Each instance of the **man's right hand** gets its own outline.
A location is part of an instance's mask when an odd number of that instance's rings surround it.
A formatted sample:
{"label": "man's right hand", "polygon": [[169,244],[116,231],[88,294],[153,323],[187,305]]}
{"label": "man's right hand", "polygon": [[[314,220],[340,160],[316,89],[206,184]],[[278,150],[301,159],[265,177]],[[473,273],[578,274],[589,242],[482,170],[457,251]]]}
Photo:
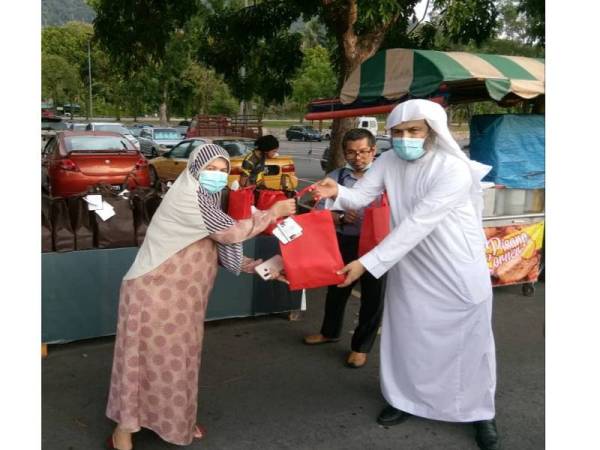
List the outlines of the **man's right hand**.
{"label": "man's right hand", "polygon": [[331,178],[326,178],[313,185],[312,191],[314,196],[314,199],[318,201],[318,200],[330,198],[335,198],[338,194],[338,183]]}
{"label": "man's right hand", "polygon": [[347,210],[344,216],[344,223],[352,224],[356,222],[359,217],[359,215],[357,211],[353,210]]}
{"label": "man's right hand", "polygon": [[285,199],[287,200],[282,200],[275,203],[270,209],[274,214],[278,218],[290,216],[296,213],[296,199]]}

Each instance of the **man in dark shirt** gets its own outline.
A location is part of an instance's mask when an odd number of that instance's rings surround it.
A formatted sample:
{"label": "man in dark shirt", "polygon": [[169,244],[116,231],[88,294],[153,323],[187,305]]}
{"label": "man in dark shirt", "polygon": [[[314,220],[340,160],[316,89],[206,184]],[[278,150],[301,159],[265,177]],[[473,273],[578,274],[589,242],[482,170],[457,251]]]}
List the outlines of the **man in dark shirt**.
{"label": "man in dark shirt", "polygon": [[264,180],[266,160],[270,158],[275,158],[278,154],[279,142],[275,136],[271,135],[259,137],[255,142],[256,149],[246,156],[242,162],[241,175],[239,181],[240,186],[243,187],[251,185],[255,185],[259,186],[264,184]]}
{"label": "man in dark shirt", "polygon": [[[366,271],[360,279],[361,291],[361,303],[358,324],[352,337],[351,350],[346,362],[349,367],[358,368],[365,365],[368,353],[374,344],[381,321],[383,309],[383,279],[377,279]],[[342,144],[347,165],[337,169],[326,175],[342,185],[352,187],[370,167],[374,159],[376,146],[375,138],[367,129],[352,129],[345,134]],[[326,297],[325,314],[320,334],[306,336],[303,341],[309,345],[313,345],[339,341],[341,335],[346,304],[352,292],[353,284],[347,287],[329,286]],[[358,245],[363,215],[361,211],[332,212],[337,231],[338,244],[345,264],[358,258]],[[326,204],[320,203],[316,208],[324,208]]]}

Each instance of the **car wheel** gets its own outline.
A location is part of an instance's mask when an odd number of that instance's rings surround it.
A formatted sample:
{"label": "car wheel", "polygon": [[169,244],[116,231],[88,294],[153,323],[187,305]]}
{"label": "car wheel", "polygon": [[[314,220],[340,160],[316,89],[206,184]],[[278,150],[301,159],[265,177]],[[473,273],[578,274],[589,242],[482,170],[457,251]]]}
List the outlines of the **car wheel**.
{"label": "car wheel", "polygon": [[307,136],[303,136],[303,141],[306,142],[308,141],[308,137]]}
{"label": "car wheel", "polygon": [[323,140],[320,138],[319,137],[318,142],[321,142]]}
{"label": "car wheel", "polygon": [[157,173],[155,168],[154,168],[151,164],[149,168],[150,182],[150,186],[158,189],[160,186],[160,180]]}
{"label": "car wheel", "polygon": [[330,140],[330,135],[328,134],[326,134],[325,137],[326,140]]}

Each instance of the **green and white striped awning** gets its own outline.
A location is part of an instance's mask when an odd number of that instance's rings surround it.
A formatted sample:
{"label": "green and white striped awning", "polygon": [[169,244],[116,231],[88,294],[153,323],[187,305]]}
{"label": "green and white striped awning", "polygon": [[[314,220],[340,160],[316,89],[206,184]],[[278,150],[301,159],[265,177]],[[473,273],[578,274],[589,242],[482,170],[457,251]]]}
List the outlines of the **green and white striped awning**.
{"label": "green and white striped awning", "polygon": [[508,56],[459,52],[444,52],[428,50],[391,49],[379,52],[361,64],[350,76],[341,89],[340,101],[345,104],[357,101],[372,102],[379,99],[396,100],[406,96],[415,97],[425,97],[442,93],[448,93],[449,103],[482,100],[491,98],[497,101],[516,96],[522,99],[530,99],[544,94],[544,73],[545,67],[543,59],[515,56]]}

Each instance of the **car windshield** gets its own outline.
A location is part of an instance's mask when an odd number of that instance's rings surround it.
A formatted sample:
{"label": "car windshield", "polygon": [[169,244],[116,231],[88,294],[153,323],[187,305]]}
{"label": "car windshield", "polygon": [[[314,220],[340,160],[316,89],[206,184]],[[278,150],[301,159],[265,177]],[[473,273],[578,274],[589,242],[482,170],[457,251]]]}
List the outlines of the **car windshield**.
{"label": "car windshield", "polygon": [[97,131],[110,131],[122,134],[131,134],[129,130],[124,127],[120,125],[106,124],[98,124],[94,126],[94,130]]}
{"label": "car windshield", "polygon": [[50,121],[42,120],[41,127],[42,130],[65,130],[68,128],[66,123],[62,121]]}
{"label": "car windshield", "polygon": [[88,151],[92,152],[97,151],[113,151],[136,150],[133,146],[127,139],[116,136],[71,136],[64,139],[66,152],[79,151]]}
{"label": "car windshield", "polygon": [[304,128],[308,131],[317,131],[311,126],[305,126]]}
{"label": "car windshield", "polygon": [[169,129],[155,129],[154,132],[154,139],[157,140],[178,140],[180,137],[179,133],[175,130]]}
{"label": "car windshield", "polygon": [[214,143],[226,149],[231,157],[238,156],[242,156],[255,149],[254,141],[246,141],[224,140],[215,140]]}

